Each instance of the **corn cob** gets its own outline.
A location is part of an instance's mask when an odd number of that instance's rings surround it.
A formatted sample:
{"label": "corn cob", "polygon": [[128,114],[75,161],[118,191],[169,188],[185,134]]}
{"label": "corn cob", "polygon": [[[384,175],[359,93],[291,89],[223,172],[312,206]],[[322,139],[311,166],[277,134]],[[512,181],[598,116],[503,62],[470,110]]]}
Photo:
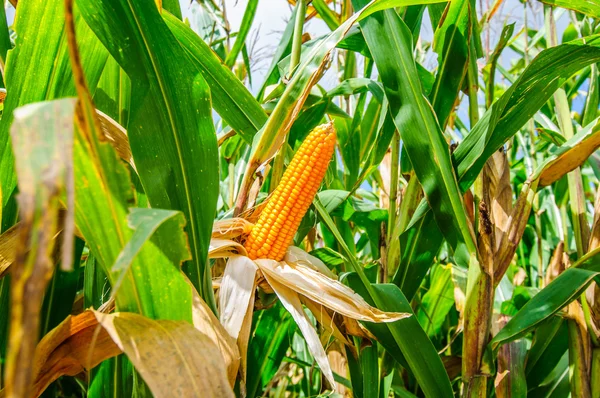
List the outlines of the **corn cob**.
{"label": "corn cob", "polygon": [[330,123],[316,127],[307,137],[298,150],[273,193],[248,237],[244,245],[250,259],[267,258],[279,261],[283,259],[287,250],[290,245],[304,215],[307,211],[325,175],[330,160],[335,149],[336,135],[334,126]]}

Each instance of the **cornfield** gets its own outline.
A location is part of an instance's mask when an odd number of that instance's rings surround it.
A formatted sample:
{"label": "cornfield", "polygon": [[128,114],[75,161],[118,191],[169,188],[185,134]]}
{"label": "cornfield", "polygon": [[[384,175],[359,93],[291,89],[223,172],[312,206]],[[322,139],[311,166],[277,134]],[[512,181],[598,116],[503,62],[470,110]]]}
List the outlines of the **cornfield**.
{"label": "cornfield", "polygon": [[[354,397],[358,398],[463,397],[600,397],[600,79],[600,2],[596,0],[260,0],[250,0],[234,5],[242,13],[239,27],[230,23],[231,2],[212,0],[9,0],[0,11],[0,397]],[[272,49],[256,51],[258,9],[266,5],[288,6],[289,13]],[[309,34],[312,22],[323,25],[325,34]]]}

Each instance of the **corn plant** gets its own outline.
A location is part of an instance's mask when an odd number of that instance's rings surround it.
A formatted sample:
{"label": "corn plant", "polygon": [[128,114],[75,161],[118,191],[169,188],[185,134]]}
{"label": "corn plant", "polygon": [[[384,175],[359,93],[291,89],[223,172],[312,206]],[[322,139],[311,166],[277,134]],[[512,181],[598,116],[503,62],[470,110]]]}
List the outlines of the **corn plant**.
{"label": "corn plant", "polygon": [[[0,11],[1,118],[0,129],[0,397],[130,397],[311,397],[315,396],[390,397],[600,397],[600,154],[599,102],[600,2],[587,0],[496,1],[492,4],[468,0],[289,0],[289,20],[269,58],[263,81],[257,82],[252,30],[260,4],[283,0],[247,0],[239,29],[231,29],[225,0],[11,0]],[[329,32],[313,38],[306,32],[311,20],[320,20]],[[510,5],[519,16],[519,24],[506,22],[501,10]]]}

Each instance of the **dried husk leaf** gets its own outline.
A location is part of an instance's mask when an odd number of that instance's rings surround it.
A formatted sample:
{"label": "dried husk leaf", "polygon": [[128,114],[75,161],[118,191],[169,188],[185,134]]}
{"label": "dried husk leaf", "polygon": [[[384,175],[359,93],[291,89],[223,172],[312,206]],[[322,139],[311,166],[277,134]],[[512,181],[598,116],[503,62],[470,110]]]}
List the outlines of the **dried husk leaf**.
{"label": "dried husk leaf", "polygon": [[534,197],[537,189],[537,180],[527,181],[523,184],[522,190],[507,222],[506,227],[506,233],[503,234],[501,240],[498,244],[494,267],[493,283],[496,287],[508,268],[524,232],[532,206]]}
{"label": "dried husk leaf", "polygon": [[408,317],[410,314],[384,312],[369,305],[363,298],[348,287],[312,269],[301,264],[291,264],[284,261],[280,262],[266,259],[254,260],[269,282],[273,280],[291,288],[298,293],[334,311],[351,318],[364,321],[375,322],[391,322]]}
{"label": "dried husk leaf", "polygon": [[243,218],[237,218],[219,220],[214,223],[211,237],[214,239],[234,239],[240,237],[241,235],[248,234],[252,229],[254,225],[248,221]]}
{"label": "dried husk leaf", "polygon": [[[314,316],[318,323],[322,325],[324,329],[329,333],[322,334],[322,338],[327,339],[332,336],[344,344],[350,347],[354,347],[351,344],[337,326],[336,323],[325,307],[301,296],[300,297],[301,301],[311,312]],[[324,341],[325,344],[328,341]]]}
{"label": "dried husk leaf", "polygon": [[490,220],[494,230],[496,246],[493,250],[496,250],[498,244],[501,240],[503,235],[507,232],[507,222],[512,209],[512,190],[509,166],[506,154],[502,148],[493,154],[487,161],[484,167],[483,174],[483,187],[484,199],[488,206]]}
{"label": "dried husk leaf", "polygon": [[256,275],[257,267],[254,262],[247,257],[243,256],[231,256],[228,261],[222,279],[219,294],[219,301],[220,321],[231,337],[237,339],[250,302],[254,295],[256,283]]}
{"label": "dried husk leaf", "polygon": [[388,150],[385,154],[378,168],[380,175],[381,175],[382,187],[383,188],[380,193],[380,206],[383,208],[389,208],[389,194],[390,190],[391,170],[391,150]]}
{"label": "dried husk leaf", "polygon": [[171,397],[175,396],[198,397],[235,397],[228,381],[226,368],[219,349],[208,336],[201,332],[185,321],[153,320],[134,313],[117,313],[109,315],[95,312],[96,318],[115,343],[129,358],[148,386],[155,397]]}
{"label": "dried husk leaf", "polygon": [[241,379],[245,384],[247,376],[247,355],[250,335],[252,330],[252,325],[253,313],[255,298],[254,293],[250,298],[248,305],[245,312],[245,316],[242,323],[241,328],[238,335],[237,344],[241,357],[241,365],[240,369]]}
{"label": "dried husk leaf", "polygon": [[331,387],[335,388],[335,383],[330,365],[318,335],[305,313],[297,293],[293,290],[265,273],[265,277],[272,288],[279,298],[282,304],[292,316],[303,335],[309,349],[315,360],[319,366],[323,374]]}
{"label": "dried husk leaf", "polygon": [[319,259],[309,254],[305,251],[295,246],[290,246],[284,258],[284,261],[295,264],[300,264],[311,268],[318,272],[322,273],[332,279],[337,279],[337,276]]}
{"label": "dried husk leaf", "polygon": [[[339,343],[335,343],[327,350],[328,359],[334,372],[342,376],[347,378],[348,368],[348,362],[346,358],[345,354],[343,350],[343,346]],[[340,383],[336,383],[335,392],[342,397],[349,397],[350,393],[348,392],[346,387]]]}
{"label": "dried husk leaf", "polygon": [[271,195],[270,195],[261,202],[243,211],[239,216],[244,219],[251,223],[255,223],[259,220],[260,215],[266,206]]}
{"label": "dried husk leaf", "polygon": [[247,256],[247,253],[245,249],[241,244],[228,239],[224,239],[212,238],[209,245],[208,257],[212,259],[223,258],[227,258],[236,255],[243,256]]}
{"label": "dried husk leaf", "polygon": [[355,336],[361,338],[372,340],[377,340],[375,336],[366,328],[356,320],[348,317],[343,317],[343,323],[345,331],[348,335]]}
{"label": "dried husk leaf", "polygon": [[565,266],[564,257],[565,256],[564,249],[564,242],[560,241],[554,251],[547,268],[545,276],[545,284],[546,286],[553,280],[561,273],[565,270]]}

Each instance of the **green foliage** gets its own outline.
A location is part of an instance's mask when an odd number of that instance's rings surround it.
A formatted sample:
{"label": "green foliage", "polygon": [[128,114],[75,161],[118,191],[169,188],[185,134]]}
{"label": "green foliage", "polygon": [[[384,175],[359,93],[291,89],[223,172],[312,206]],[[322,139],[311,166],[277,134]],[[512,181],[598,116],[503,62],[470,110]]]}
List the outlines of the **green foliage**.
{"label": "green foliage", "polygon": [[[357,398],[422,397],[598,396],[600,388],[600,188],[600,75],[600,4],[596,1],[543,0],[539,3],[516,2],[508,23],[497,7],[470,0],[290,1],[289,21],[268,52],[264,70],[255,68],[256,21],[270,0],[239,1],[240,25],[231,26],[229,1],[195,0],[190,5],[174,0],[76,0],[71,15],[69,0],[18,0],[14,24],[0,11],[1,102],[0,141],[0,394],[60,396],[167,396],[187,391],[214,396],[283,397],[344,396],[346,390]],[[334,286],[352,290],[380,311],[411,314],[406,319],[379,323],[352,320],[271,277],[258,276],[235,334],[221,317],[215,296],[254,285],[227,264],[227,257],[242,256],[245,236],[227,221],[239,216],[253,223],[301,142],[315,126],[331,121],[337,132],[336,152],[322,186],[294,237],[294,245],[311,254],[288,267],[308,266]],[[331,291],[311,279],[315,296],[331,297]],[[320,19],[325,33],[314,36],[310,19]],[[322,344],[332,369],[315,351],[315,344]],[[71,16],[77,40],[70,40]]]}

